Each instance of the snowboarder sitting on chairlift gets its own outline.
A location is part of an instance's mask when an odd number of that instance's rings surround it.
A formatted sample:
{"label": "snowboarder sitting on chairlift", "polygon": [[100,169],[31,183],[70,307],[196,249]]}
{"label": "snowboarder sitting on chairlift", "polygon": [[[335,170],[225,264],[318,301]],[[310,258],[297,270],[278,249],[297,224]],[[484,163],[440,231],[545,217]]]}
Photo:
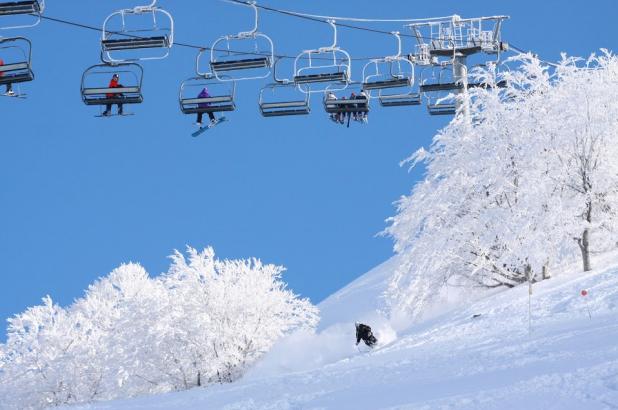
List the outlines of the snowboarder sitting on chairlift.
{"label": "snowboarder sitting on chairlift", "polygon": [[[209,98],[210,96],[206,87],[204,87],[198,95],[197,98],[201,99],[204,98]],[[197,115],[197,120],[196,124],[201,127],[202,123],[203,112],[198,112]],[[207,113],[210,119],[211,123],[215,123],[217,121],[213,112],[208,111]],[[199,103],[198,106],[200,108],[205,108],[210,106],[210,104],[208,103]]]}
{"label": "snowboarder sitting on chairlift", "polygon": [[[107,88],[121,88],[124,86],[121,84],[119,84],[119,75],[116,73],[114,73]],[[107,93],[106,96],[108,99],[117,98],[121,98],[124,96],[120,93]],[[112,104],[106,104],[106,108],[102,115],[105,116],[110,116],[111,114]],[[118,115],[123,115],[123,103],[117,103],[118,109]]]}
{"label": "snowboarder sitting on chairlift", "polygon": [[362,339],[367,346],[372,347],[377,343],[377,340],[373,334],[370,327],[362,323],[356,322],[356,338],[357,340],[356,345],[358,345]]}

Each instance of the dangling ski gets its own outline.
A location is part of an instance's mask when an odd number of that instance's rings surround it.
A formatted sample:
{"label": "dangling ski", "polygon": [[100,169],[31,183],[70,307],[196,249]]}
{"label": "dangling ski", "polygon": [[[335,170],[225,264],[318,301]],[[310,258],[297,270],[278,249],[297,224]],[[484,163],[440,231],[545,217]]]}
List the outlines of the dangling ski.
{"label": "dangling ski", "polygon": [[220,118],[199,128],[198,130],[192,133],[192,137],[197,137],[209,129],[214,127],[221,122],[222,122],[226,121],[226,117],[220,117]]}

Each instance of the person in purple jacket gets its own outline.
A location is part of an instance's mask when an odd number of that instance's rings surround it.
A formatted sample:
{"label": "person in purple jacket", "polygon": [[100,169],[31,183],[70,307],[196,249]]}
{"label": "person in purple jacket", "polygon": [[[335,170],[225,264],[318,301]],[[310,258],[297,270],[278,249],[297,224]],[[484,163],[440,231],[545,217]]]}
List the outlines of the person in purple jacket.
{"label": "person in purple jacket", "polygon": [[[210,96],[206,87],[204,87],[198,95],[197,98],[209,98]],[[214,113],[209,111],[207,113],[210,119],[211,123],[217,122]],[[201,126],[202,122],[203,112],[199,112],[198,114],[197,112],[197,124]],[[210,106],[210,104],[208,103],[199,103],[198,106],[200,108],[205,108]]]}

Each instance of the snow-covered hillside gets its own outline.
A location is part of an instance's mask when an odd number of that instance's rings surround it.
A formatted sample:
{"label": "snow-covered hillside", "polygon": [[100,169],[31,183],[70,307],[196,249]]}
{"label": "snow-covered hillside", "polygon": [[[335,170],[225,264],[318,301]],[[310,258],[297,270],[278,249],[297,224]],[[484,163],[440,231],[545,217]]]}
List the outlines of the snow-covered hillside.
{"label": "snow-covered hillside", "polygon": [[[603,268],[583,274],[574,265],[553,278],[534,285],[531,302],[532,318],[528,318],[528,289],[526,285],[487,296],[474,303],[464,301],[424,321],[395,332],[398,327],[388,322],[378,314],[380,296],[394,261],[388,261],[330,297],[320,305],[323,320],[316,334],[297,334],[279,343],[251,372],[238,382],[184,392],[76,407],[89,409],[376,409],[618,409],[618,256],[614,254],[596,263]],[[354,323],[357,318],[372,325],[381,344],[371,352],[359,352],[354,345]],[[588,291],[588,296],[580,296],[583,289]]]}

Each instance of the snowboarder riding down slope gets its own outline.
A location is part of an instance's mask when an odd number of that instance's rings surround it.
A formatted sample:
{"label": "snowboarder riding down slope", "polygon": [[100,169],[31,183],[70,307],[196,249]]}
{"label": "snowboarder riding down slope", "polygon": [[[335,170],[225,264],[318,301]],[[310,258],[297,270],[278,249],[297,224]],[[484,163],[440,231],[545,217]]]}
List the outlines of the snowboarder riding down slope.
{"label": "snowboarder riding down slope", "polygon": [[356,322],[356,338],[357,340],[356,345],[358,345],[362,339],[367,346],[372,347],[377,343],[377,340],[373,334],[370,327],[362,323]]}
{"label": "snowboarder riding down slope", "polygon": [[[122,84],[119,84],[119,75],[116,73],[114,73],[107,88],[123,88]],[[108,99],[117,98],[121,98],[123,97],[121,93],[107,93],[106,96]],[[106,108],[102,115],[107,116],[111,115],[112,103],[106,104]],[[118,109],[118,115],[123,115],[123,103],[117,103]]]}

